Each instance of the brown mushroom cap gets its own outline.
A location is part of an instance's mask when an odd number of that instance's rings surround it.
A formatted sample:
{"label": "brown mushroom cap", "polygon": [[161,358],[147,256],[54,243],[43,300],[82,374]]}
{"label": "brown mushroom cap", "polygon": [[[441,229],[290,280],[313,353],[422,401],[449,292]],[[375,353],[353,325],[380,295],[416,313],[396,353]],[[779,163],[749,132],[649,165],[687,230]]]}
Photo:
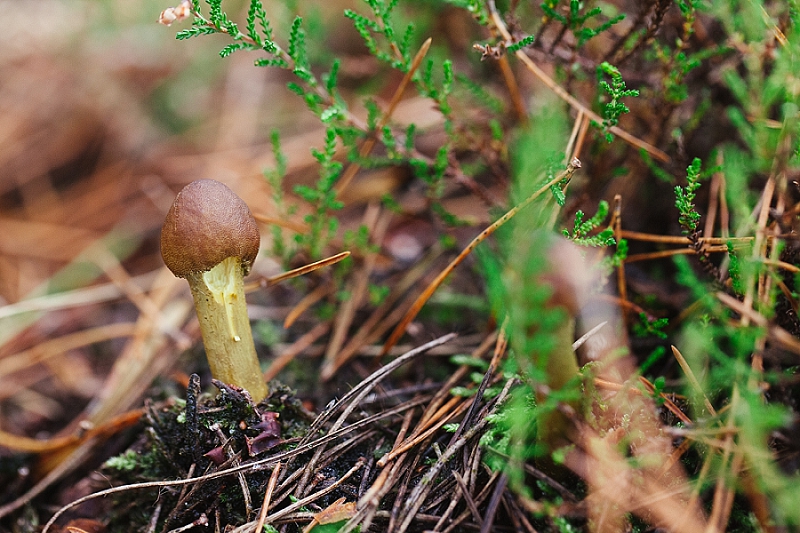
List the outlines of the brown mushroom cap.
{"label": "brown mushroom cap", "polygon": [[257,256],[260,243],[260,233],[251,212],[243,200],[225,185],[215,180],[204,179],[191,182],[179,192],[166,217],[161,236],[161,253],[166,266],[178,277],[185,277],[194,273],[207,271],[229,257],[239,257],[246,273]]}

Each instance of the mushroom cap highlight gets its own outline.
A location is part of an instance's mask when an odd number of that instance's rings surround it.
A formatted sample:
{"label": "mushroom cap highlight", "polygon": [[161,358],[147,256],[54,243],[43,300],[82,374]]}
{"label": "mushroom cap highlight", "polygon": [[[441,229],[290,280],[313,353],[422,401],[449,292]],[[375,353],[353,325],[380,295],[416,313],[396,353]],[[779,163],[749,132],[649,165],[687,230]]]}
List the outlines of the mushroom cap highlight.
{"label": "mushroom cap highlight", "polygon": [[254,218],[245,202],[224,184],[214,180],[203,179],[191,182],[179,192],[165,219],[161,235],[161,253],[166,266],[178,277],[184,278],[192,274],[208,271],[228,257],[240,257],[244,273],[248,272],[257,255],[260,244],[260,234]]}

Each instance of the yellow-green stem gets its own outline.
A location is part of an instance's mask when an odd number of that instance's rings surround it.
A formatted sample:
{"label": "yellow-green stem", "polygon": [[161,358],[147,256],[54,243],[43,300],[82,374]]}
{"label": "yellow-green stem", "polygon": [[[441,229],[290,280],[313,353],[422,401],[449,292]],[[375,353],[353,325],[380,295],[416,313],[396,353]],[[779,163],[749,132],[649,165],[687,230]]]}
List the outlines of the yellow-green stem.
{"label": "yellow-green stem", "polygon": [[243,286],[243,269],[240,258],[229,257],[209,271],[193,274],[187,277],[193,297],[208,361],[213,377],[223,382],[246,389],[256,403],[266,397],[268,390],[261,371],[252,336],[246,305]]}
{"label": "yellow-green stem", "polygon": [[[553,333],[555,344],[552,350],[547,355],[546,365],[547,387],[549,391],[560,391],[572,380],[579,375],[579,368],[576,355],[572,347],[574,337],[575,321],[572,317],[568,317]],[[569,443],[569,430],[571,423],[568,417],[559,410],[553,410],[543,415],[539,422],[539,431],[538,438],[553,450]],[[580,403],[576,401],[568,402],[569,406],[578,411],[580,407]],[[537,394],[538,401],[543,403],[546,399],[540,390]]]}

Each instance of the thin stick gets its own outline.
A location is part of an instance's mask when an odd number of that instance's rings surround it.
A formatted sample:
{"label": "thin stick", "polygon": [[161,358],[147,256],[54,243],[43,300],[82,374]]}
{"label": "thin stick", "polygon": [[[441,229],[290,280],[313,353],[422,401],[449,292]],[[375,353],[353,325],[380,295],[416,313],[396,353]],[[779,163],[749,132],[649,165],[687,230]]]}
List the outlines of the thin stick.
{"label": "thin stick", "polygon": [[520,211],[527,206],[554,185],[565,179],[570,179],[575,170],[581,166],[579,159],[573,159],[564,171],[544,185],[518,205],[514,207],[474,238],[467,246],[426,288],[396,327],[383,347],[381,355],[385,355],[399,340],[405,332],[408,326],[432,295],[456,267],[482,242],[512,218]]}
{"label": "thin stick", "polygon": [[332,265],[344,259],[350,255],[350,251],[345,251],[334,255],[289,271],[272,277],[267,278],[260,283],[271,286],[283,281],[309,273],[324,267]]}
{"label": "thin stick", "polygon": [[464,499],[477,524],[481,525],[483,522],[482,518],[475,502],[471,495],[464,479],[460,476],[458,472],[453,471],[452,474],[456,482],[461,493],[462,498]]}
{"label": "thin stick", "polygon": [[581,112],[582,116],[581,125],[575,145],[575,147],[571,155],[572,158],[580,159],[583,145],[590,125],[590,120]]}
{"label": "thin stick", "polygon": [[[625,260],[625,263],[630,263],[634,262],[658,259],[678,255],[694,255],[698,252],[692,248],[687,248],[685,249],[677,249],[629,255]],[[709,253],[721,253],[729,251],[726,246],[713,246],[705,249],[704,252]]]}
{"label": "thin stick", "polygon": [[572,350],[575,351],[581,346],[590,338],[606,325],[608,324],[608,321],[603,321],[595,326],[587,332],[580,337],[580,338],[573,342],[572,346]]}
{"label": "thin stick", "polygon": [[[377,132],[381,131],[388,122],[391,116],[394,112],[404,93],[406,88],[414,74],[417,70],[428,51],[432,42],[432,38],[428,38],[423,44],[415,56],[409,69],[403,78],[400,84],[394,93],[387,110],[382,117],[374,130]],[[334,189],[338,197],[344,189],[346,189],[361,167],[358,163],[354,162],[348,166]],[[371,136],[365,140],[359,152],[360,158],[364,158],[370,154],[377,141],[375,136]]]}
{"label": "thin stick", "polygon": [[[584,118],[583,112],[580,109],[576,118],[564,153],[568,155],[574,153],[574,148],[581,129]],[[572,160],[571,156],[568,160]]]}
{"label": "thin stick", "polygon": [[[621,240],[621,226],[622,222],[621,195],[617,194],[614,198],[614,204],[612,225],[616,243],[619,244]],[[617,287],[620,299],[623,303],[628,301],[627,292],[627,286],[625,270],[625,262],[621,261],[617,268]],[[629,313],[627,305],[621,305],[621,311],[623,324],[628,324],[629,318]]]}
{"label": "thin stick", "polygon": [[[621,230],[621,236],[626,239],[670,244],[690,244],[691,242],[687,237],[681,236],[661,235],[625,230]],[[704,244],[713,245],[723,245],[729,242],[738,243],[744,243],[753,241],[753,237],[716,238],[712,237],[700,237],[699,241]]]}
{"label": "thin stick", "polygon": [[269,506],[271,502],[270,501],[279,477],[281,464],[279,461],[274,467],[268,483],[259,517],[255,528],[252,532],[256,533],[261,532],[265,523]]}
{"label": "thin stick", "polygon": [[513,71],[508,60],[507,56],[504,55],[498,59],[498,64],[509,94],[514,110],[522,124],[527,124],[528,120],[527,112]]}
{"label": "thin stick", "polygon": [[480,533],[491,533],[495,516],[504,490],[505,490],[508,480],[507,474],[505,472],[501,474],[494,487],[486,509],[485,519],[481,525]]}

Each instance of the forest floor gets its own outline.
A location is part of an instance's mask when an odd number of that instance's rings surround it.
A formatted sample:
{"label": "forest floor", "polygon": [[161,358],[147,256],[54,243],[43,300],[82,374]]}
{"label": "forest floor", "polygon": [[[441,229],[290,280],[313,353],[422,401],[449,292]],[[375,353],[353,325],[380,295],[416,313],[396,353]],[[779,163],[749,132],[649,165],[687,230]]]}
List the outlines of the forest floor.
{"label": "forest floor", "polygon": [[[797,222],[800,202],[800,103],[798,9],[794,2],[546,2],[541,5],[485,2],[352,2],[266,3],[232,0],[221,3],[236,29],[205,3],[0,1],[4,27],[0,40],[0,228],[0,532],[227,531],[794,531],[800,526],[800,414]],[[197,178],[223,181],[247,203],[261,229],[262,249],[246,281],[248,310],[269,396],[256,403],[240,388],[212,381],[188,285],[165,268],[159,246],[162,221],[181,188]],[[279,274],[348,250],[348,259],[278,283]],[[169,8],[199,11],[169,27],[156,21]]]}

